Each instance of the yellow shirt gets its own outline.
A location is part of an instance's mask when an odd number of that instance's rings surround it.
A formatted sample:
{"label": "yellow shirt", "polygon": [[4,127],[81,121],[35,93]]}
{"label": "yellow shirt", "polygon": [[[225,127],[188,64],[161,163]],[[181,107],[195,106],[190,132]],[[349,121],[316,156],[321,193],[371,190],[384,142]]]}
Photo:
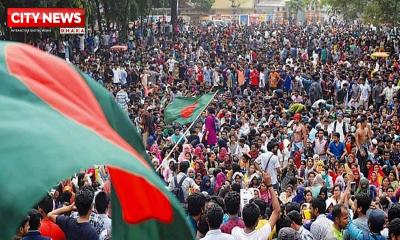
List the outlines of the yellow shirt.
{"label": "yellow shirt", "polygon": [[[268,223],[268,220],[264,219],[260,219],[262,220],[259,220],[257,227],[256,225],[256,230],[260,229],[261,228],[266,224]],[[268,238],[268,240],[272,240],[272,238],[275,234],[276,233],[276,229],[274,226],[274,228],[270,234]]]}

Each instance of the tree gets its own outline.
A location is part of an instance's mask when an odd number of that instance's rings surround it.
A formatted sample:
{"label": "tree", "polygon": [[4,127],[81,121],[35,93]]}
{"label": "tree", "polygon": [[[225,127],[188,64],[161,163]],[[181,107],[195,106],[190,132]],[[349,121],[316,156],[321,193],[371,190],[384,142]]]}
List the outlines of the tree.
{"label": "tree", "polygon": [[335,11],[342,15],[343,19],[350,21],[358,18],[362,18],[365,22],[370,23],[379,24],[383,23],[395,25],[398,25],[400,20],[400,14],[398,14],[400,7],[400,2],[397,0],[324,0],[323,4],[331,7]]}
{"label": "tree", "polygon": [[400,21],[400,14],[398,13],[400,10],[400,5],[399,0],[372,0],[367,3],[362,14],[364,20],[369,23],[378,24],[385,23],[395,25],[399,25]]}
{"label": "tree", "polygon": [[323,3],[324,4],[331,6],[333,10],[341,14],[344,20],[352,20],[357,18],[360,17],[363,11],[369,0],[324,0]]}
{"label": "tree", "polygon": [[233,11],[233,14],[237,14],[238,10],[241,5],[243,0],[229,0],[231,3],[231,7]]}
{"label": "tree", "polygon": [[306,2],[303,0],[290,0],[286,2],[286,6],[289,10],[289,17],[291,21],[293,18],[293,16],[295,16],[294,18],[297,23],[297,16],[300,11],[304,11],[306,6]]}
{"label": "tree", "polygon": [[314,23],[315,21],[317,16],[317,12],[320,7],[320,1],[318,0],[305,0],[305,6],[309,9],[307,10],[312,11],[312,19]]}
{"label": "tree", "polygon": [[305,0],[304,3],[305,1],[305,6],[309,7],[308,8],[312,10],[316,10],[318,9],[320,5],[320,1],[318,0]]}
{"label": "tree", "polygon": [[177,0],[170,0],[171,12],[171,20],[173,36],[175,39],[175,31],[177,24],[178,19],[178,15]]}
{"label": "tree", "polygon": [[196,7],[204,11],[209,11],[214,3],[216,1],[214,0],[193,0],[192,2],[195,6]]}

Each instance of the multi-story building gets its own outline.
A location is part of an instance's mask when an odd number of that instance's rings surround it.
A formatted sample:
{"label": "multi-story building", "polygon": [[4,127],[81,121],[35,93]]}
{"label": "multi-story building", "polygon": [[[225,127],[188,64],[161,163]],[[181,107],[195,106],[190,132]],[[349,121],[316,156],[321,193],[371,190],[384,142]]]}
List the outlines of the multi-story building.
{"label": "multi-story building", "polygon": [[[289,18],[289,13],[286,4],[287,0],[215,0],[214,5],[213,3],[211,14],[224,17],[228,16],[249,15],[250,17],[258,15],[264,16],[266,21],[281,22],[286,22]],[[305,11],[298,14],[302,19],[302,21],[313,22],[322,20],[320,8],[311,7],[307,6],[304,10]]]}

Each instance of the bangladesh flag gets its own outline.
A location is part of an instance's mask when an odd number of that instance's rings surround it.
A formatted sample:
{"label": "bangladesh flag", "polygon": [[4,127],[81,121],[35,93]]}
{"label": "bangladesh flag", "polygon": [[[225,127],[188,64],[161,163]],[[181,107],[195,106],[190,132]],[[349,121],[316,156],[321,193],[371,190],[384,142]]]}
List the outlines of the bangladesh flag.
{"label": "bangladesh flag", "polygon": [[165,189],[165,185],[154,172],[149,163],[142,141],[125,112],[121,110],[107,91],[87,76],[76,70],[64,61],[30,46],[8,42],[0,42],[0,78],[1,82],[0,93],[0,138],[2,139],[0,147],[0,188],[3,193],[0,197],[1,216],[0,221],[0,239],[11,239],[21,220],[34,205],[54,184],[80,170],[98,164],[108,165],[112,185],[113,239],[139,239],[143,240],[172,239],[193,239],[192,234],[181,206],[173,195]]}
{"label": "bangladesh flag", "polygon": [[166,124],[172,123],[173,122],[177,122],[181,124],[184,124],[192,122],[201,114],[211,101],[215,95],[215,92],[210,94],[206,94],[195,98],[183,97],[177,96],[166,108],[164,114],[164,120]]}

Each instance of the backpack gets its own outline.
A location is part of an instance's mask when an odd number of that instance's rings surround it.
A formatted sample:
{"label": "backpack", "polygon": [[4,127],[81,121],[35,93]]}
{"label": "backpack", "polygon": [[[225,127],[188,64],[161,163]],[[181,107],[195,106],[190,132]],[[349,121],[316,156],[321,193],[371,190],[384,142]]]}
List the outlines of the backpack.
{"label": "backpack", "polygon": [[183,203],[185,202],[184,195],[183,191],[182,186],[183,181],[188,177],[185,176],[184,175],[178,184],[177,180],[177,176],[175,176],[174,179],[174,190],[173,188],[172,193],[176,196],[179,201],[179,202]]}
{"label": "backpack", "polygon": [[[345,136],[347,135],[346,126],[346,122],[343,122],[342,129]],[[337,121],[334,122],[334,127],[333,128],[336,133],[336,129]]]}

